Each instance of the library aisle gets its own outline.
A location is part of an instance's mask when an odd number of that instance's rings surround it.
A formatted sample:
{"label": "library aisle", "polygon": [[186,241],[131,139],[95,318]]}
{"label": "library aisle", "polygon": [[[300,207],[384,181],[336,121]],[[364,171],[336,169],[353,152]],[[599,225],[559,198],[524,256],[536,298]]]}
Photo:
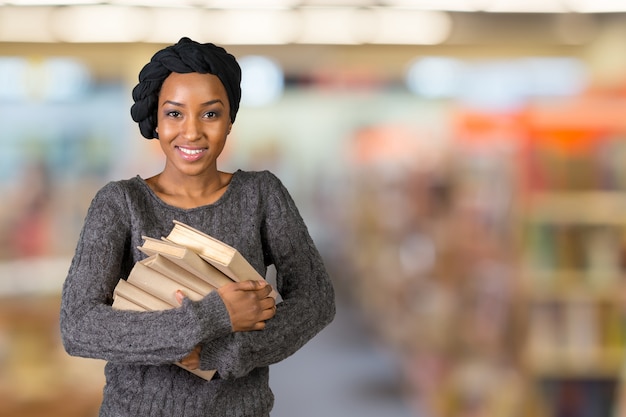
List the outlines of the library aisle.
{"label": "library aisle", "polygon": [[277,399],[271,417],[317,417],[321,416],[334,417],[428,417],[419,415],[412,411],[402,397],[399,365],[384,349],[377,346],[369,336],[358,315],[348,306],[338,301],[336,318],[328,327],[293,356],[270,368],[270,383]]}

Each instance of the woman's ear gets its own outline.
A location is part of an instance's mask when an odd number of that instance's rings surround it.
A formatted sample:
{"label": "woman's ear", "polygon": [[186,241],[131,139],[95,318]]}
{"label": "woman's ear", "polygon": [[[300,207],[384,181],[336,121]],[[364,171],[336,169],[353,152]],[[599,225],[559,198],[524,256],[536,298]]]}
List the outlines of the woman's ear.
{"label": "woman's ear", "polygon": [[232,122],[231,122],[228,127],[227,131],[227,135],[230,134],[233,124]]}

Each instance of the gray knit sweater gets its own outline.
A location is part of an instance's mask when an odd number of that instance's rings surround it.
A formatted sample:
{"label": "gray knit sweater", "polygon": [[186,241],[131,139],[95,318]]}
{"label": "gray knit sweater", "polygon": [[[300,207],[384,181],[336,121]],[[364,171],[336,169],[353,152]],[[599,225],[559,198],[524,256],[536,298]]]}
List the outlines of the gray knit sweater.
{"label": "gray knit sweater", "polygon": [[[274,400],[268,381],[270,365],[289,357],[332,321],[335,313],[333,288],[320,256],[290,195],[278,179],[272,173],[237,171],[224,195],[213,204],[191,209],[173,207],[160,200],[140,177],[109,183],[96,194],[88,211],[73,260],[63,287],[60,325],[64,346],[69,354],[106,360],[106,383],[100,417],[129,417],[268,416]],[[277,271],[277,289],[283,300],[263,331],[232,333],[228,312],[216,291],[199,301],[186,300],[181,308],[158,312],[134,312],[111,309],[113,289],[120,278],[126,278],[135,262],[145,257],[137,248],[143,242],[142,235],[159,238],[170,233],[174,218],[212,235],[238,249],[263,276],[268,265],[275,264]],[[219,377],[206,381],[172,364],[185,356],[198,344],[202,344],[201,369],[217,369]]]}

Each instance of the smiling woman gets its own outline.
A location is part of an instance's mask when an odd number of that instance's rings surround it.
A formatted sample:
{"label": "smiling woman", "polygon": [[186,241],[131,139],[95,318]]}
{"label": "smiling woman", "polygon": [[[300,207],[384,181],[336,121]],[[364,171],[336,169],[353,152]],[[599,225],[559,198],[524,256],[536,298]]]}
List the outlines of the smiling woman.
{"label": "smiling woman", "polygon": [[[292,355],[332,321],[335,315],[334,290],[321,257],[289,193],[278,178],[268,171],[219,171],[218,160],[237,113],[241,96],[241,70],[235,58],[218,45],[197,43],[185,37],[176,44],[157,52],[139,74],[139,82],[133,91],[132,115],[144,137],[159,140],[166,162],[162,171],[146,179],[138,177],[107,183],[93,198],[63,290],[60,320],[64,346],[71,355],[107,360],[105,373],[107,378],[99,416],[249,416],[268,417],[275,399],[269,385],[269,366]],[[200,300],[182,299],[179,308],[150,312],[127,311],[112,308],[113,292],[120,278],[126,279],[136,263],[145,257],[138,248],[146,236],[157,238],[169,234],[175,219],[235,247],[263,277],[272,265],[282,302],[276,305],[271,285],[264,280],[235,282],[220,286]],[[176,366],[176,362],[193,365],[191,369],[217,370],[216,377],[208,381]]]}

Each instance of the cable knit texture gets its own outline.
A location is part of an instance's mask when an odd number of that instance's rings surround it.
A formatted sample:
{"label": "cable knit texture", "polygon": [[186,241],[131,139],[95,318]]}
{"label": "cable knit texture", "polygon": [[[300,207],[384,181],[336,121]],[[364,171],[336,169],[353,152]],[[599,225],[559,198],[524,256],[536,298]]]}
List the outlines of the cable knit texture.
{"label": "cable knit texture", "polygon": [[[236,171],[224,196],[213,204],[191,209],[173,207],[160,200],[140,177],[108,183],[96,194],[88,211],[71,266],[63,288],[60,325],[63,342],[68,354],[106,360],[106,383],[100,417],[128,417],[269,416],[274,400],[269,384],[269,366],[290,356],[332,321],[335,311],[333,288],[321,258],[291,197],[281,182],[272,173]],[[126,278],[135,262],[145,257],[137,248],[143,242],[142,235],[159,238],[169,233],[175,219],[208,233],[238,249],[261,274],[265,275],[267,266],[274,264],[277,271],[277,289],[283,301],[278,304],[276,316],[267,322],[265,331],[232,332],[228,312],[216,291],[199,301],[186,300],[181,307],[161,312],[137,312],[113,310],[111,306],[113,289],[120,278]],[[220,378],[206,381],[172,364],[185,356],[198,344],[202,344],[201,369],[217,369]]]}

